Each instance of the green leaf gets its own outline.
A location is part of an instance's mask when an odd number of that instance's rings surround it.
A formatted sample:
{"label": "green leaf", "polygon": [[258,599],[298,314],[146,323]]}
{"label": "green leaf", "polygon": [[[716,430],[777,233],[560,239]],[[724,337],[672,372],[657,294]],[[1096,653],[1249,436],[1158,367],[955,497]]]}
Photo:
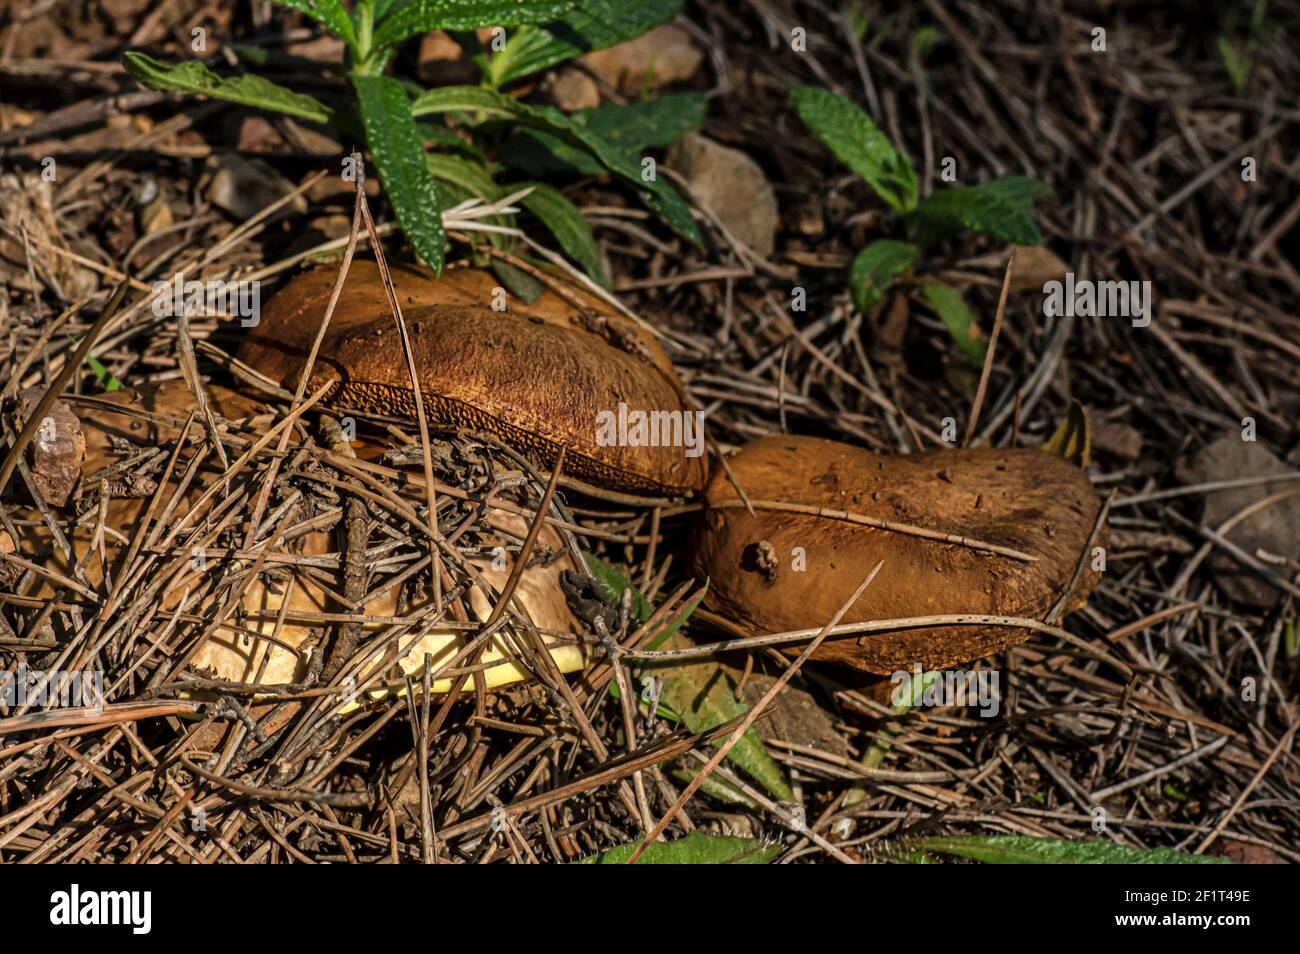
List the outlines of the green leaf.
{"label": "green leaf", "polygon": [[463,191],[486,202],[495,202],[501,194],[499,187],[493,181],[486,168],[482,164],[458,156],[440,153],[430,153],[425,155],[425,162],[434,178],[441,182],[447,182],[460,186]]}
{"label": "green leaf", "polygon": [[708,585],[707,580],[705,586],[691,601],[684,606],[682,610],[647,646],[648,651],[658,649],[662,644],[675,635],[686,622],[699,605],[707,591]]}
{"label": "green leaf", "polygon": [[[655,842],[649,845],[638,859],[637,864],[768,864],[778,857],[783,849],[780,844],[742,837],[708,835],[697,830],[673,842]],[[595,855],[582,859],[575,864],[626,864],[643,839],[639,839]]]}
{"label": "green leaf", "polygon": [[912,244],[893,240],[884,239],[872,242],[855,257],[850,270],[850,289],[855,305],[859,311],[866,312],[883,297],[893,280],[910,268],[919,255],[919,249]]}
{"label": "green leaf", "polygon": [[157,90],[203,95],[248,106],[277,111],[319,123],[331,123],[334,119],[334,111],[312,97],[294,92],[253,74],[227,78],[220,77],[198,60],[169,65],[137,52],[127,52],[123,58],[123,64],[135,79],[144,85]]}
{"label": "green leaf", "polygon": [[[648,662],[643,669],[646,673],[659,675],[663,681],[660,700],[677,714],[692,732],[705,732],[746,713],[750,707],[737,696],[737,684],[715,660],[706,660],[683,662]],[[793,802],[795,798],[779,766],[771,756],[755,729],[751,725],[726,757],[778,800]],[[663,643],[667,649],[688,648],[695,645],[680,632]],[[698,770],[692,765],[692,775]]]}
{"label": "green leaf", "polygon": [[631,590],[631,611],[633,619],[639,624],[649,619],[653,612],[653,608],[634,584],[616,569],[592,554],[586,552],[583,556],[589,572],[603,586],[614,605],[620,605],[624,590]]}
{"label": "green leaf", "polygon": [[294,9],[323,24],[343,40],[349,48],[355,50],[356,46],[356,35],[351,17],[342,6],[339,0],[272,0],[276,3]]}
{"label": "green leaf", "polygon": [[418,97],[412,105],[412,113],[416,116],[453,112],[482,113],[492,116],[511,118],[517,114],[517,105],[512,98],[480,87],[460,85],[443,87],[429,91]]}
{"label": "green leaf", "polygon": [[[673,711],[692,732],[704,732],[748,711],[748,706],[737,698],[735,684],[714,660],[683,663],[656,662],[645,665],[645,672],[659,675],[664,681],[660,701]],[[754,728],[750,727],[726,757],[780,800],[794,802],[794,797],[778,765],[772,758]],[[590,554],[583,554],[590,572],[604,587],[617,605],[625,589],[632,591],[632,613],[637,622],[645,622],[654,610],[633,584],[617,570]],[[690,647],[692,643],[677,631],[702,598],[701,592],[654,643],[653,648],[666,644],[674,648]]]}
{"label": "green leaf", "polygon": [[1188,854],[1165,848],[1144,849],[1128,847],[1103,840],[1078,841],[1020,836],[953,836],[907,840],[908,848],[956,856],[993,864],[1229,864],[1227,859]]}
{"label": "green leaf", "polygon": [[[501,197],[501,191],[481,162],[454,155],[431,153],[425,156],[426,166],[450,201],[443,203],[447,209],[469,198],[477,198],[490,204]],[[514,275],[525,275],[518,270],[511,268],[511,279],[506,282],[507,288],[532,304],[540,294],[540,287],[531,300],[521,292],[531,292],[538,284],[532,279],[515,279]],[[513,236],[496,232],[486,232],[488,239],[496,248],[511,250],[516,242]],[[482,220],[486,225],[509,226],[513,224],[512,217],[504,215],[491,215]]]}
{"label": "green leaf", "polygon": [[[586,125],[589,131],[604,138],[617,148],[624,149],[634,163],[643,149],[665,146],[702,124],[707,106],[707,99],[703,93],[679,93],[625,105],[605,104],[595,109],[570,113],[571,118]],[[603,168],[589,154],[558,137],[540,130],[523,130],[511,136],[503,150],[505,163],[535,177],[559,173],[587,175],[597,175]]]}
{"label": "green leaf", "polygon": [[675,190],[667,183],[656,178],[647,181],[642,178],[640,162],[588,129],[585,124],[553,108],[520,103],[508,96],[486,89],[461,86],[433,90],[419,97],[412,107],[415,116],[448,111],[477,112],[510,117],[517,123],[551,132],[568,142],[587,150],[607,169],[642,189],[647,203],[673,227],[695,244],[700,244],[700,237],[689,209]]}
{"label": "green leaf", "polygon": [[1224,36],[1219,36],[1217,43],[1222,62],[1236,92],[1240,94],[1247,85],[1253,66],[1253,43],[1238,44]]}
{"label": "green leaf", "polygon": [[947,328],[962,354],[974,365],[982,367],[987,345],[974,318],[957,290],[946,285],[932,284],[923,287],[922,294]]}
{"label": "green leaf", "polygon": [[504,28],[559,19],[575,7],[575,0],[414,0],[385,17],[375,32],[373,43],[377,48],[397,43],[411,36],[437,29],[450,30],[471,30],[481,27],[499,26]]}
{"label": "green leaf", "polygon": [[494,258],[491,264],[491,269],[510,293],[528,304],[533,304],[539,300],[544,290],[540,282],[530,274],[503,260]]}
{"label": "green leaf", "polygon": [[899,152],[865,112],[849,99],[820,88],[811,86],[795,86],[790,91],[790,100],[803,122],[827,145],[837,158],[866,181],[879,196],[899,213],[908,213],[915,207],[917,199],[917,185],[914,171],[907,157]]}
{"label": "green leaf", "polygon": [[500,85],[586,53],[633,39],[677,15],[682,9],[682,0],[586,0],[562,20],[521,29],[507,41],[506,47],[490,65],[490,79],[494,85]]}
{"label": "green leaf", "polygon": [[522,183],[513,187],[522,188],[532,184],[534,191],[521,200],[521,205],[534,214],[556,238],[564,252],[577,263],[596,281],[603,287],[608,287],[609,283],[600,252],[590,228],[580,210],[558,191],[549,186],[538,183]]}
{"label": "green leaf", "polygon": [[404,233],[420,257],[438,274],[442,269],[445,238],[436,184],[427,164],[419,131],[412,116],[410,103],[401,84],[392,78],[353,75],[351,79],[358,101],[372,158]]}
{"label": "green leaf", "polygon": [[666,146],[703,123],[707,109],[707,98],[704,93],[688,92],[667,95],[624,105],[606,104],[583,113],[587,129],[592,133],[602,137],[615,146],[635,153],[647,148]]}
{"label": "green leaf", "polygon": [[976,186],[948,188],[931,194],[917,211],[923,229],[923,244],[931,245],[963,227],[1019,245],[1039,245],[1043,239],[1033,219],[1032,208],[1034,200],[1052,195],[1051,189],[1044,184],[1025,177],[1008,177]]}
{"label": "green leaf", "polygon": [[85,362],[90,368],[95,377],[97,383],[106,391],[111,392],[118,391],[121,387],[121,381],[115,377],[101,361],[89,353],[85,358]]}

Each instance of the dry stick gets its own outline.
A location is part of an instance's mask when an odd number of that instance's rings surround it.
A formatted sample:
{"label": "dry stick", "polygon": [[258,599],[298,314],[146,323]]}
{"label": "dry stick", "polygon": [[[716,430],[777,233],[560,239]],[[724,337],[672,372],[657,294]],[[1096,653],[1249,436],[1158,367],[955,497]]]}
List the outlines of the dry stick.
{"label": "dry stick", "polygon": [[771,686],[686,788],[655,827],[645,838],[629,858],[627,864],[635,863],[648,846],[661,836],[668,825],[722,760],[738,742],[766,707],[784,687],[818,647],[830,631],[836,626],[873,580],[883,565],[881,560],[867,575],[854,592],[793,662]]}
{"label": "dry stick", "polygon": [[[326,311],[302,370],[291,405],[291,411],[296,410],[303,400],[314,364],[341,293],[355,250],[364,198],[364,174],[358,170],[353,220],[344,257],[327,306]],[[251,549],[256,539],[256,534],[280,466],[280,462],[287,449],[292,428],[286,428],[282,434],[276,453],[268,466],[267,474],[251,514],[245,544],[245,549]],[[356,169],[361,168],[359,161]]]}
{"label": "dry stick", "polygon": [[1010,282],[1017,256],[1014,245],[1007,263],[994,321],[981,373],[962,445],[968,448],[974,435],[984,400],[996,350],[997,343],[1004,318]]}
{"label": "dry stick", "polygon": [[27,445],[38,431],[43,420],[90,350],[98,336],[116,315],[129,287],[123,283],[118,285],[102,313],[91,326],[73,353],[55,377],[49,388],[33,410],[0,467],[0,493],[4,489]]}
{"label": "dry stick", "polygon": [[1288,750],[1295,735],[1300,726],[1300,721],[1296,721],[1282,737],[1253,777],[1217,824],[1196,849],[1194,854],[1202,854],[1215,841],[1249,796],[1256,788],[1270,769],[1281,753]]}
{"label": "dry stick", "polygon": [[441,606],[443,564],[436,543],[438,536],[437,513],[437,497],[433,475],[429,432],[423,394],[408,332],[399,303],[363,189],[359,187],[357,192],[359,209],[364,219],[390,308],[397,326],[411,383],[421,441],[422,459],[425,478],[428,511],[429,543],[434,603]]}
{"label": "dry stick", "polygon": [[1098,803],[1111,796],[1138,786],[1163,776],[1185,765],[1197,762],[1217,751],[1231,741],[1230,736],[1224,735],[1165,764],[1157,766],[1145,772],[1102,789],[1087,794],[1091,800]]}
{"label": "dry stick", "polygon": [[[751,500],[752,509],[791,512],[844,521],[884,530],[967,547],[971,549],[993,553],[1027,563],[1037,562],[1039,558],[1026,552],[960,535],[950,534],[913,525],[870,517],[856,513],[782,501],[766,500]],[[712,504],[710,509],[733,509],[745,506],[740,500],[728,500]]]}

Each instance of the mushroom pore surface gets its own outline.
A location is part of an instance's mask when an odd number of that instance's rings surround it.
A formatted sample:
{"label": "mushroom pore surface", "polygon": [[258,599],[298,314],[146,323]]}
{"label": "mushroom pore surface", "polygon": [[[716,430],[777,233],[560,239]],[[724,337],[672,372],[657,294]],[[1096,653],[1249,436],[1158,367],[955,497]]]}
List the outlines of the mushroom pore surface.
{"label": "mushroom pore surface", "polygon": [[[687,414],[690,405],[668,359],[657,342],[633,323],[575,288],[581,309],[548,290],[533,306],[504,297],[494,276],[476,269],[455,267],[436,280],[414,269],[399,268],[392,271],[428,416],[437,424],[493,434],[516,448],[536,451],[546,467],[554,463],[561,447],[567,448],[565,472],[598,485],[635,494],[675,496],[697,492],[705,479],[705,456],[688,457],[681,446],[603,446],[597,439],[599,414],[620,409]],[[330,386],[326,399],[339,407],[414,418],[414,395],[400,337],[375,263],[360,260],[352,265],[314,366],[309,389]],[[337,271],[331,267],[320,267],[294,278],[273,298],[237,354],[240,360],[293,391],[327,308]],[[493,310],[492,302],[508,301],[508,310]]]}

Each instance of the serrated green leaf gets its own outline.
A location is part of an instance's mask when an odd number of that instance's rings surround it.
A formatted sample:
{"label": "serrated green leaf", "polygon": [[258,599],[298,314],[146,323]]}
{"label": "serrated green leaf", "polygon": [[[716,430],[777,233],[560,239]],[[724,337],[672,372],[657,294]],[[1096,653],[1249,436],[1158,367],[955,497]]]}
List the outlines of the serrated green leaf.
{"label": "serrated green leaf", "polygon": [[[748,711],[748,706],[737,698],[735,684],[714,660],[682,663],[657,662],[646,665],[645,670],[660,676],[663,682],[660,701],[673,711],[692,732],[704,732]],[[779,767],[770,755],[752,725],[726,757],[780,800],[793,801],[794,797]],[[617,605],[626,589],[632,591],[632,615],[640,623],[649,618],[654,610],[633,584],[617,570],[590,554],[584,554],[589,571],[603,586]],[[655,641],[651,649],[665,644],[671,648],[683,648],[694,645],[678,631],[702,598],[701,592]]]}
{"label": "serrated green leaf", "polygon": [[334,111],[312,97],[292,91],[253,74],[226,78],[219,77],[198,60],[169,65],[137,52],[127,52],[122,63],[136,80],[151,88],[164,91],[203,95],[248,106],[277,111],[319,123],[331,123],[334,119]]}
{"label": "serrated green leaf", "polygon": [[522,29],[507,41],[506,47],[490,65],[490,78],[494,85],[500,85],[587,53],[633,39],[677,15],[682,9],[682,0],[587,0],[558,22],[544,23]]}
{"label": "serrated green leaf", "polygon": [[356,35],[352,19],[338,0],[274,0],[272,2],[297,10],[327,27],[343,40],[350,49],[356,49]]}
{"label": "serrated green leaf", "polygon": [[539,183],[519,183],[514,188],[533,187],[533,192],[522,199],[520,204],[534,214],[555,237],[564,252],[577,263],[597,282],[605,288],[609,284],[600,252],[590,228],[580,210],[558,191],[549,186]]}
{"label": "serrated green leaf", "polygon": [[900,214],[910,212],[917,203],[917,186],[915,173],[908,158],[898,150],[865,112],[849,99],[818,87],[797,85],[790,90],[790,101],[802,120],[828,147],[837,158],[866,181],[878,195]]}
{"label": "serrated green leaf", "polygon": [[[618,148],[625,150],[634,162],[641,150],[664,146],[702,124],[707,106],[707,98],[702,93],[679,93],[625,105],[605,104],[595,109],[570,113],[571,117]],[[503,151],[503,160],[509,165],[533,176],[560,174],[596,175],[603,169],[586,151],[542,130],[524,130],[511,135]]]}
{"label": "serrated green leaf", "polygon": [[1033,218],[1032,209],[1035,200],[1053,194],[1048,186],[1025,177],[1008,177],[976,186],[948,188],[931,194],[917,211],[923,230],[923,243],[932,244],[964,227],[1019,245],[1041,245],[1042,237]]}
{"label": "serrated green leaf", "polygon": [[987,345],[974,318],[957,290],[947,285],[932,284],[923,287],[922,294],[926,300],[935,310],[964,356],[974,365],[982,367]]}
{"label": "serrated green leaf", "polygon": [[430,153],[425,156],[426,165],[437,181],[456,184],[470,195],[482,199],[486,202],[495,202],[502,194],[483,164],[457,156],[439,153]]}
{"label": "serrated green leaf", "polygon": [[[495,202],[503,194],[481,162],[456,155],[429,153],[425,158],[428,168],[441,189],[456,198],[444,205],[449,208],[469,198],[477,198],[488,203]],[[503,279],[510,290],[531,304],[541,294],[535,280],[516,279],[512,274],[510,280]],[[497,232],[487,232],[488,239],[496,248],[511,250],[516,242],[513,236]],[[480,220],[487,224],[506,227],[513,224],[512,216],[492,215]],[[512,268],[512,272],[524,273]],[[531,294],[531,299],[524,292]]]}
{"label": "serrated green leaf", "polygon": [[462,139],[450,130],[443,126],[425,122],[417,124],[422,139],[425,143],[449,149],[463,155],[477,160],[481,163],[485,161],[482,150],[475,145]]}
{"label": "serrated green leaf", "polygon": [[481,27],[497,26],[506,28],[559,19],[574,9],[577,0],[414,0],[386,15],[375,31],[373,43],[377,47],[389,46],[414,35],[437,29],[448,30],[471,30]]}
{"label": "serrated green leaf", "polygon": [[647,148],[666,146],[688,132],[695,130],[703,123],[707,109],[707,98],[704,93],[688,92],[666,95],[623,105],[610,103],[576,115],[582,116],[589,131],[604,138],[614,146],[636,153]]}
{"label": "serrated green leaf", "polygon": [[912,244],[893,240],[883,239],[872,242],[855,257],[850,270],[850,291],[858,311],[866,312],[882,298],[893,280],[910,268],[919,254],[919,249]]}
{"label": "serrated green leaf", "polygon": [[1227,859],[1188,854],[1165,848],[1144,849],[1133,848],[1102,840],[1078,841],[1020,836],[953,836],[925,838],[907,841],[908,848],[956,856],[993,864],[1218,864],[1229,863]]}
{"label": "serrated green leaf", "polygon": [[411,113],[410,103],[401,84],[390,77],[353,75],[351,79],[356,94],[372,158],[403,231],[419,256],[438,274],[442,270],[445,238],[436,184],[427,164],[419,131]]}
{"label": "serrated green leaf", "polygon": [[[638,859],[637,864],[766,864],[776,859],[783,850],[782,845],[743,837],[710,835],[696,831],[673,842],[653,842]],[[582,859],[575,864],[626,864],[643,840],[639,839],[595,855]]]}
{"label": "serrated green leaf", "polygon": [[[675,712],[692,732],[705,732],[748,712],[749,706],[737,696],[737,685],[717,661],[706,659],[686,662],[648,662],[644,667],[645,673],[659,675],[662,680],[661,700]],[[779,801],[795,801],[794,796],[779,766],[771,756],[755,728],[750,726],[726,757]],[[668,649],[690,648],[695,645],[680,632],[662,643]]]}
{"label": "serrated green leaf", "polygon": [[443,87],[429,91],[418,97],[412,105],[412,115],[420,116],[452,112],[479,113],[506,118],[514,117],[518,111],[516,102],[508,96],[479,87],[459,85]]}
{"label": "serrated green leaf", "polygon": [[679,232],[697,245],[701,238],[687,206],[671,185],[656,178],[647,181],[642,178],[640,162],[590,130],[584,124],[551,107],[524,104],[496,91],[460,86],[434,90],[419,97],[412,106],[416,116],[448,111],[477,112],[510,117],[517,123],[551,132],[563,139],[588,151],[607,169],[641,188],[646,202]]}

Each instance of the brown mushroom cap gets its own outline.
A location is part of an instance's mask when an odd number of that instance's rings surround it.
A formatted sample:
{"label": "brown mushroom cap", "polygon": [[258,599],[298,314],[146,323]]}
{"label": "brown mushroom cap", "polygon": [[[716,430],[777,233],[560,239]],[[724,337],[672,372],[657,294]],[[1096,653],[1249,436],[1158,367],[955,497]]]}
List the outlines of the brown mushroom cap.
{"label": "brown mushroom cap", "polygon": [[[536,450],[549,467],[562,445],[568,448],[565,472],[612,489],[659,496],[696,493],[705,479],[705,456],[687,457],[682,446],[602,446],[597,442],[598,414],[627,409],[688,413],[688,402],[664,351],[648,333],[575,288],[589,315],[548,290],[533,306],[511,299],[507,312],[491,309],[497,280],[487,272],[460,267],[435,280],[414,269],[396,269],[392,275],[409,333],[427,411],[434,422],[493,433],[514,446]],[[336,383],[328,398],[340,406],[413,417],[415,410],[406,360],[375,263],[353,262],[314,367],[310,388]],[[292,390],[326,311],[336,274],[334,267],[321,267],[294,278],[271,301],[238,353],[240,360]]]}
{"label": "brown mushroom cap", "polygon": [[[736,505],[737,493],[723,472],[717,470],[706,491],[708,509],[695,541],[694,567],[698,577],[710,579],[706,604],[754,635],[820,627],[829,621],[879,560],[884,562],[879,574],[841,621],[845,623],[959,613],[1040,618],[1070,585],[1098,517],[1100,503],[1085,473],[1055,455],[1032,449],[969,449],[886,457],[849,445],[806,437],[771,437],[752,442],[729,460],[732,472],[751,500],[803,504],[958,535],[1031,554],[1035,562],[828,517],[757,508],[754,517]],[[815,656],[883,676],[913,667],[939,669],[989,656],[1030,637],[1031,629],[985,626],[944,626],[825,640]],[[1070,594],[1068,608],[1080,607],[1100,578],[1087,568]],[[762,541],[770,545],[776,566],[765,571],[758,559]],[[793,548],[802,548],[807,569],[794,569]]]}
{"label": "brown mushroom cap", "polygon": [[[297,574],[287,600],[285,584],[269,585],[260,577],[242,584],[240,609],[228,620],[242,631],[221,628],[211,634],[190,660],[190,669],[219,680],[275,685],[301,681],[307,672],[313,623],[294,621],[293,613],[336,613],[342,611],[325,590],[307,575]],[[184,382],[173,381],[135,391],[125,390],[77,407],[88,447],[82,473],[88,477],[122,459],[112,448],[112,438],[125,438],[137,445],[156,446],[175,440],[195,401]],[[574,633],[579,624],[568,607],[558,580],[562,571],[575,567],[555,529],[544,525],[535,546],[561,555],[545,565],[530,566],[521,576],[513,601],[543,634]],[[114,571],[130,537],[151,501],[148,497],[113,497],[108,501],[103,556],[87,557],[95,543],[95,519],[82,522],[70,538],[74,555],[83,564],[88,582],[98,588],[106,565]],[[510,547],[528,532],[522,517],[493,509],[486,519],[501,537],[485,537],[485,546],[504,545],[504,559],[493,567],[493,553],[474,561],[483,585],[469,589],[468,603],[481,622],[487,618],[514,565]],[[398,640],[401,670],[416,677],[423,673],[425,652],[432,656],[435,668],[448,662],[463,642],[463,633],[437,628],[417,640],[412,634]],[[212,411],[230,421],[248,425],[269,412],[257,402],[217,384],[205,387]],[[530,678],[530,673],[513,661],[500,636],[482,655],[485,681],[489,688]],[[313,557],[340,551],[333,531],[313,531],[275,550]],[[180,577],[169,578],[160,595],[164,610],[175,610],[198,583],[198,572],[186,568]],[[586,660],[581,644],[567,641],[553,645],[550,652],[561,672],[581,670]],[[394,586],[363,605],[362,612],[372,616],[397,616],[397,590]],[[19,555],[33,560],[49,543],[48,529],[41,525],[23,536]],[[200,473],[170,519],[176,520],[197,502],[216,474]],[[221,605],[211,594],[184,611],[211,617]],[[57,572],[72,576],[67,560],[56,547],[46,563]],[[391,659],[377,656],[362,668],[361,679]],[[274,618],[287,601],[286,620],[277,633]],[[414,616],[427,604],[416,599],[403,611]],[[433,691],[449,691],[450,678],[433,681]],[[149,421],[130,410],[152,412],[165,420]],[[36,596],[50,596],[52,587],[44,580]],[[231,492],[256,490],[232,482]],[[175,481],[163,491],[170,500]]]}

